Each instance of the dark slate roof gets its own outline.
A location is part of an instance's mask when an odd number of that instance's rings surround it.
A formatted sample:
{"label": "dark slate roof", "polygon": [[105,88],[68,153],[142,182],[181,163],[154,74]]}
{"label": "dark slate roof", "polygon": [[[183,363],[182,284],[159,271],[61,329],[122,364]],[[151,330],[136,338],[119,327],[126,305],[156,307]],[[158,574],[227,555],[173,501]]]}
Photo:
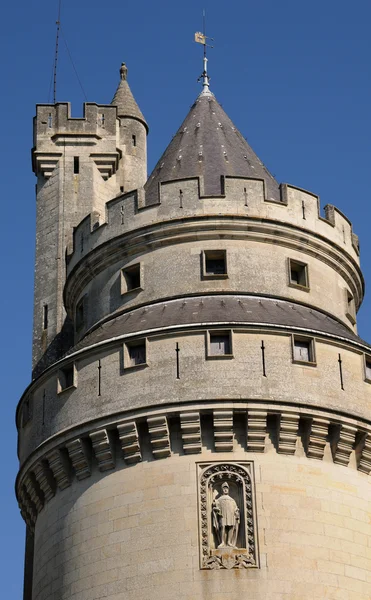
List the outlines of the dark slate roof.
{"label": "dark slate roof", "polygon": [[75,352],[104,341],[127,334],[133,334],[151,330],[185,325],[209,327],[213,324],[234,325],[251,324],[268,327],[272,326],[310,330],[318,334],[334,336],[338,337],[367,346],[365,342],[344,325],[323,313],[308,307],[285,301],[253,296],[213,295],[166,301],[131,310],[112,319],[101,325],[80,341],[68,354]]}
{"label": "dark slate roof", "polygon": [[148,126],[143,115],[136,102],[127,81],[127,74],[128,70],[124,62],[122,64],[120,70],[120,75],[121,79],[111,104],[117,106],[117,113],[119,117],[130,117],[141,121],[145,126],[148,132]]}
{"label": "dark slate roof", "polygon": [[267,199],[280,201],[280,194],[279,185],[260,160],[234,125],[214,96],[210,95],[200,95],[191,108],[183,123],[155,167],[145,186],[146,192],[146,206],[159,202],[158,191],[160,183],[168,181],[200,176],[204,178],[204,196],[221,196],[221,176],[228,176],[263,179],[265,183],[265,191]]}

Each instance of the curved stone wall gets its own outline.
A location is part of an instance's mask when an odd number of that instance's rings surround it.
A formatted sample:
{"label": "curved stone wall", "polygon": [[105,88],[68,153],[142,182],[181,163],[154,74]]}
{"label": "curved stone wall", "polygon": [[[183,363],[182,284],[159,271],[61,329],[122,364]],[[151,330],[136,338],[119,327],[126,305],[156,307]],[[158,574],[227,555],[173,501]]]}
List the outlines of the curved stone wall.
{"label": "curved stone wall", "polygon": [[[259,327],[257,332],[248,327],[225,325],[222,330],[231,329],[232,335],[233,355],[220,357],[208,356],[207,332],[215,329],[215,324],[208,328],[202,327],[185,330],[143,334],[113,340],[79,351],[48,370],[27,390],[18,408],[19,452],[21,462],[49,438],[80,424],[124,411],[171,404],[186,405],[196,400],[207,402],[211,400],[236,401],[243,399],[247,401],[269,400],[338,411],[346,415],[368,420],[371,407],[371,386],[365,376],[365,358],[368,348],[335,337],[311,334],[302,329],[294,330],[294,335],[314,337],[314,364],[293,362],[293,331]],[[133,340],[146,338],[146,364],[126,368],[125,344]],[[58,377],[66,364],[75,369],[75,385],[58,393]],[[32,418],[21,428],[25,404],[32,401]],[[177,378],[177,355],[179,359],[179,378]],[[264,366],[262,352],[262,341],[264,345]]]}
{"label": "curved stone wall", "polygon": [[[371,570],[368,541],[370,534],[370,480],[364,473],[333,463],[329,443],[324,441],[322,462],[308,459],[300,439],[296,441],[296,454],[291,456],[276,454],[272,432],[266,443],[266,453],[244,452],[237,422],[234,451],[213,453],[213,442],[206,431],[200,454],[191,455],[182,452],[182,429],[176,426],[172,427],[172,454],[167,459],[154,461],[151,455],[151,431],[143,436],[143,462],[126,465],[118,455],[115,470],[101,449],[100,459],[94,459],[87,476],[76,446],[71,452],[79,476],[69,487],[63,486],[42,508],[36,522],[33,599],[40,600],[53,597],[53,590],[57,589],[60,596],[82,600],[103,597],[113,600],[125,595],[126,600],[165,598],[240,600],[241,594],[261,600],[271,597],[298,597],[311,600],[315,597],[336,600],[341,597],[350,600],[368,599]],[[255,475],[255,515],[258,525],[259,568],[217,569],[200,569],[199,537],[200,515],[200,464],[239,464],[247,459],[252,462]]]}
{"label": "curved stone wall", "polygon": [[[275,237],[275,226],[266,227],[264,233],[240,233],[244,239],[233,239],[235,232],[217,224],[213,233],[209,230],[195,232],[191,241],[184,241],[181,227],[176,228],[173,239],[161,241],[155,249],[149,245],[137,252],[134,240],[132,253],[127,255],[129,243],[116,251],[110,251],[108,260],[87,257],[69,278],[66,285],[66,297],[71,317],[75,314],[78,303],[84,298],[85,312],[84,322],[77,332],[77,339],[81,339],[88,330],[101,320],[118,311],[172,297],[212,293],[249,293],[293,300],[330,313],[352,328],[356,320],[348,316],[347,290],[355,300],[354,306],[359,305],[362,297],[359,274],[350,264],[342,266],[339,254],[329,252],[325,245],[317,249],[301,236],[297,235],[296,241],[280,240]],[[204,252],[219,250],[226,253],[226,276],[205,276]],[[294,285],[290,282],[289,259],[306,265],[307,275],[307,286]],[[140,286],[131,291],[124,286],[122,271],[136,265],[140,270]],[[108,250],[102,248],[102,256]]]}

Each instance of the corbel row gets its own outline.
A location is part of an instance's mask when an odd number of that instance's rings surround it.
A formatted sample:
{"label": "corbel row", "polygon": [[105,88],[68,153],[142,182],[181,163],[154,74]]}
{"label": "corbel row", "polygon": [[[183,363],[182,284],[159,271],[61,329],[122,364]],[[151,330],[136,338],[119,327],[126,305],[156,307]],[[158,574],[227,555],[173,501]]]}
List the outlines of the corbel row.
{"label": "corbel row", "polygon": [[[145,419],[119,421],[108,428],[101,428],[70,440],[62,446],[51,449],[27,471],[18,484],[18,498],[22,516],[29,527],[33,528],[37,515],[58,490],[63,490],[70,486],[74,478],[82,480],[90,476],[95,467],[102,472],[114,469],[121,458],[128,466],[142,461],[144,452],[146,459],[164,459],[172,454],[172,439],[180,436],[184,454],[198,454],[202,452],[204,435],[209,440],[212,433],[215,452],[232,452],[236,446],[235,412],[230,409],[212,410],[212,427],[210,432],[210,416],[204,422],[202,413],[198,410],[152,416]],[[245,410],[245,451],[259,453],[265,452],[269,438],[280,454],[295,455],[300,437],[308,458],[322,460],[327,443],[331,451],[334,463],[348,467],[354,449],[358,470],[368,475],[371,471],[371,428],[362,430],[348,419],[343,421],[315,415],[303,415],[294,410],[278,412],[274,408],[265,410],[264,406]],[[243,413],[238,409],[239,422]],[[208,416],[211,411],[205,411]]]}

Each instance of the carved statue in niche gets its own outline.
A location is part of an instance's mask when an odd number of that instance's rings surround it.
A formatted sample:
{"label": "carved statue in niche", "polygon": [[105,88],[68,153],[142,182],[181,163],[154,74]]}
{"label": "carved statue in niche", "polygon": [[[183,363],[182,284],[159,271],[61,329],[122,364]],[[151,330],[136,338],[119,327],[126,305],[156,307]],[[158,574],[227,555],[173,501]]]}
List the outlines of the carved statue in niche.
{"label": "carved statue in niche", "polygon": [[213,514],[213,526],[219,542],[218,548],[222,548],[227,547],[236,548],[236,544],[240,519],[240,511],[234,499],[229,494],[229,485],[226,481],[221,484],[222,493],[213,500],[212,508]]}
{"label": "carved statue in niche", "polygon": [[242,463],[209,463],[199,464],[200,472],[200,511],[201,543],[201,568],[212,569],[258,567],[258,560],[256,538],[255,509],[253,483],[253,465],[250,461]]}

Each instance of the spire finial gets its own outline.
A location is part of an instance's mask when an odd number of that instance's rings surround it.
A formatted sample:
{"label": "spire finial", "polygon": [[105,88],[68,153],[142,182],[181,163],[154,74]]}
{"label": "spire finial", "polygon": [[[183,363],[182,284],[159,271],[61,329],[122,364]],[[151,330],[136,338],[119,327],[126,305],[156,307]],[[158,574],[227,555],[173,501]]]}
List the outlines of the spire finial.
{"label": "spire finial", "polygon": [[208,38],[206,35],[206,21],[205,10],[203,10],[203,33],[199,32],[195,32],[195,42],[203,44],[203,72],[198,79],[198,81],[202,81],[203,89],[200,95],[205,97],[205,95],[212,96],[213,94],[209,91],[210,82],[210,78],[208,74],[207,67],[208,60],[207,57],[206,48],[209,47],[213,48],[213,46],[209,46],[205,41],[209,39],[213,41],[213,38]]}
{"label": "spire finial", "polygon": [[126,80],[127,78],[128,69],[125,63],[124,62],[121,64],[120,71],[120,76],[122,80]]}

